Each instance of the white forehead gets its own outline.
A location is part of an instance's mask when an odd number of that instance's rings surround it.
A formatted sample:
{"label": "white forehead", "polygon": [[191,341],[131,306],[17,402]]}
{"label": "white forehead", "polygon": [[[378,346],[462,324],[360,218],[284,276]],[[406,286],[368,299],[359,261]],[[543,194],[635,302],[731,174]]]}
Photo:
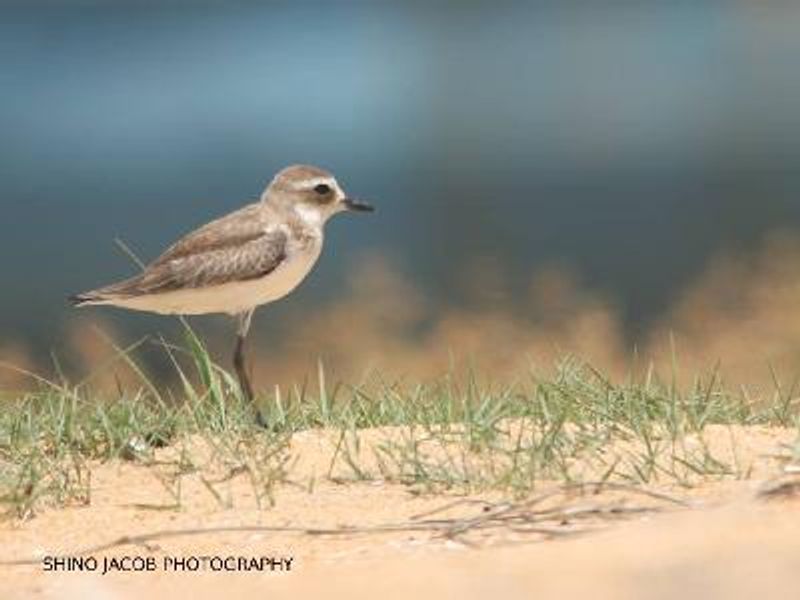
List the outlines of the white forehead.
{"label": "white forehead", "polygon": [[295,190],[299,191],[312,189],[318,185],[328,185],[333,189],[340,190],[338,183],[332,176],[310,176],[312,177],[298,178],[290,183],[290,187]]}

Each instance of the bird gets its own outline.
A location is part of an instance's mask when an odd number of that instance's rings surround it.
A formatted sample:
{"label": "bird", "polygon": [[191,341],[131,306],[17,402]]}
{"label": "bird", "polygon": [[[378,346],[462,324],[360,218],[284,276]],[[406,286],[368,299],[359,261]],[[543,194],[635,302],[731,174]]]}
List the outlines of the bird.
{"label": "bird", "polygon": [[[137,274],[127,279],[68,297],[74,306],[109,305],[126,309],[169,315],[195,315],[221,313],[233,316],[237,321],[233,361],[243,397],[252,405],[255,396],[246,367],[245,344],[255,308],[285,297],[297,287],[313,269],[322,251],[325,224],[333,216],[342,212],[373,212],[373,205],[346,195],[333,175],[324,169],[309,165],[296,164],[284,168],[275,175],[257,201],[210,222],[183,236]],[[262,413],[255,411],[260,424]]]}

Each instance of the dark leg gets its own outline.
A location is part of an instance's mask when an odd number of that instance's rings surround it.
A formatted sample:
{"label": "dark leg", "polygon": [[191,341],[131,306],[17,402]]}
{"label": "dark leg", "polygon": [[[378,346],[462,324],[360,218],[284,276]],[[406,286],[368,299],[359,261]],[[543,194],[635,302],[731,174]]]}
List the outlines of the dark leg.
{"label": "dark leg", "polygon": [[254,394],[245,363],[244,347],[245,343],[245,336],[237,333],[236,345],[235,348],[233,362],[239,381],[242,393],[247,401],[252,403],[254,398]]}
{"label": "dark leg", "polygon": [[[255,396],[247,370],[244,350],[245,342],[250,325],[253,309],[238,316],[237,338],[234,353],[233,362],[243,395],[248,402],[253,404]],[[259,410],[255,406],[258,425],[266,426]]]}
{"label": "dark leg", "polygon": [[247,367],[244,356],[244,342],[247,337],[247,333],[250,329],[250,320],[253,316],[253,311],[249,310],[238,315],[239,324],[236,328],[236,347],[233,352],[233,365],[236,369],[236,374],[239,379],[239,385],[242,389],[242,393],[248,402],[252,402],[255,395],[253,392],[253,387],[250,383],[250,378],[247,374]]}

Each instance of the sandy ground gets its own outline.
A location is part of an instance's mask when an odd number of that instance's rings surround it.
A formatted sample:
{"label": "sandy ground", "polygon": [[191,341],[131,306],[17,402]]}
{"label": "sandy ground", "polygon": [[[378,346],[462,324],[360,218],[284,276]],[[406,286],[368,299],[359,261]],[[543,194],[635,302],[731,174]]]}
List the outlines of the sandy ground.
{"label": "sandy ground", "polygon": [[[550,597],[637,598],[751,598],[758,594],[768,598],[800,597],[800,492],[767,500],[759,491],[793,479],[783,472],[785,464],[773,458],[782,446],[795,440],[794,430],[753,428],[735,431],[740,447],[753,467],[749,480],[710,482],[690,491],[673,487],[650,488],[689,500],[691,508],[680,508],[633,494],[617,493],[621,506],[658,506],[666,510],[612,522],[604,518],[589,523],[592,532],[546,541],[541,535],[494,530],[477,539],[477,547],[446,539],[432,531],[409,531],[327,536],[246,530],[160,537],[145,543],[121,545],[91,554],[98,560],[98,571],[45,571],[43,563],[0,567],[0,598],[126,598],[192,596],[197,599],[216,597],[394,597],[483,598],[495,593],[510,598]],[[312,491],[288,484],[277,489],[274,508],[259,510],[254,506],[252,486],[241,477],[232,480],[228,487],[235,508],[223,508],[195,476],[186,478],[178,511],[141,507],[170,502],[169,494],[149,468],[117,461],[93,467],[92,506],[45,510],[29,521],[0,524],[0,560],[75,555],[75,551],[128,536],[163,530],[260,526],[336,528],[397,523],[452,503],[456,497],[414,495],[402,486],[377,482],[336,484],[318,477]],[[164,568],[164,558],[208,557],[272,557],[282,567],[267,571],[177,572]],[[302,458],[295,469],[318,476],[327,470],[334,442],[324,431],[296,434],[291,451]],[[153,560],[154,571],[101,573],[105,560]],[[455,517],[475,514],[476,505],[461,504],[439,514]],[[489,494],[473,498],[496,502],[502,498]],[[586,500],[602,504],[610,492]],[[730,440],[730,429],[719,433]]]}

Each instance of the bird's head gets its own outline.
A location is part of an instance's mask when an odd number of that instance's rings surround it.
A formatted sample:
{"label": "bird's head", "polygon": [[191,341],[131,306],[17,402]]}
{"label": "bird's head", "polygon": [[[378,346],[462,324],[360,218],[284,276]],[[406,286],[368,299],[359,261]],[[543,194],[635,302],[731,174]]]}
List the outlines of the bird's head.
{"label": "bird's head", "polygon": [[306,165],[293,165],[282,170],[275,176],[262,195],[262,200],[284,211],[292,211],[305,222],[314,225],[321,225],[334,214],[345,211],[353,211],[366,212],[374,210],[372,206],[366,203],[349,197],[345,194],[332,174],[322,169]]}

